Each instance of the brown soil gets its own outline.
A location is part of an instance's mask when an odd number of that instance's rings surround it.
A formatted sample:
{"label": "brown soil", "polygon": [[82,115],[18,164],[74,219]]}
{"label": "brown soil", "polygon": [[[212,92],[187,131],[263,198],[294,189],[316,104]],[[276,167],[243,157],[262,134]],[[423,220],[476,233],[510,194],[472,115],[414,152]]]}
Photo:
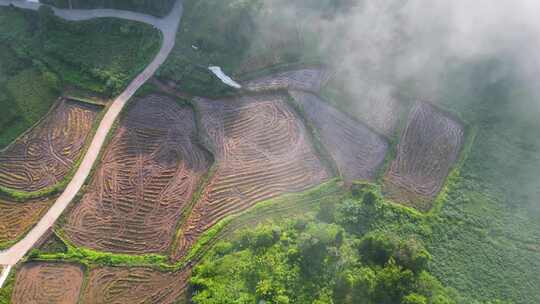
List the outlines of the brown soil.
{"label": "brown soil", "polygon": [[245,82],[243,85],[244,89],[257,92],[282,89],[291,89],[302,90],[312,92],[319,92],[327,77],[327,74],[322,69],[301,69],[299,70],[295,70],[283,72],[268,76],[263,77]]}
{"label": "brown soil", "polygon": [[210,162],[208,156],[194,141],[196,130],[194,114],[191,108],[178,105],[173,99],[159,96],[151,96],[136,100],[119,126],[105,152],[100,165],[97,169],[90,184],[81,200],[68,215],[64,229],[68,238],[77,245],[110,252],[136,254],[165,252],[172,242],[177,224],[184,209],[190,202],[202,175],[207,172]]}
{"label": "brown soil", "polygon": [[164,273],[146,268],[120,268],[106,267],[104,268],[97,268],[90,271],[87,285],[82,295],[82,304],[152,304],[150,303],[161,304],[176,303],[176,300],[183,294],[186,289],[190,274],[190,270],[174,273]]}
{"label": "brown soil", "polygon": [[83,280],[83,272],[80,267],[68,264],[56,263],[27,263],[17,273],[12,299],[12,304],[48,304],[52,303],[57,304],[77,304],[79,295]]}
{"label": "brown soil", "polygon": [[23,203],[4,200],[0,200],[0,243],[17,240],[20,237],[35,225],[53,203],[54,199],[40,200],[34,200]]}
{"label": "brown soil", "polygon": [[458,122],[447,116],[428,103],[417,102],[409,114],[409,119],[403,131],[398,145],[396,158],[392,162],[385,176],[384,183],[384,191],[391,198],[397,201],[424,211],[430,209],[432,199],[436,196],[442,187],[450,170],[458,159],[464,136],[464,130]]}
{"label": "brown soil", "polygon": [[347,182],[351,182],[358,179],[363,180],[372,180],[375,178],[377,171],[383,163],[388,149],[388,144],[384,138],[370,130],[369,128],[330,106],[314,94],[297,91],[292,91],[291,94],[296,101],[302,107],[307,119],[313,123],[321,136],[321,140],[330,153],[332,157],[336,162],[340,171]]}
{"label": "brown soil", "polygon": [[0,154],[0,186],[23,191],[37,191],[54,185],[63,179],[72,168],[82,151],[86,138],[99,111],[99,107],[60,100],[45,119],[29,132]]}
{"label": "brown soil", "polygon": [[240,212],[252,206],[257,202],[285,193],[302,191],[329,178],[329,172],[323,166],[312,148],[309,137],[301,121],[287,105],[284,96],[274,94],[228,100],[217,100],[197,99],[196,103],[201,112],[203,128],[209,136],[208,145],[214,148],[217,161],[216,170],[204,192],[181,229],[182,229],[173,258],[178,259],[185,255],[201,234],[226,216]]}

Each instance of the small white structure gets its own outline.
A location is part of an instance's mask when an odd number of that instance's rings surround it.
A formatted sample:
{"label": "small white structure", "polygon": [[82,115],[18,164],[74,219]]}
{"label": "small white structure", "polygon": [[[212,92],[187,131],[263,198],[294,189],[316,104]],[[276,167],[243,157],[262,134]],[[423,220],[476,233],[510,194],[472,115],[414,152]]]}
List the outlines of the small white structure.
{"label": "small white structure", "polygon": [[210,66],[209,69],[211,71],[224,83],[229,86],[239,89],[242,87],[240,84],[235,81],[230,77],[225,74],[219,66]]}

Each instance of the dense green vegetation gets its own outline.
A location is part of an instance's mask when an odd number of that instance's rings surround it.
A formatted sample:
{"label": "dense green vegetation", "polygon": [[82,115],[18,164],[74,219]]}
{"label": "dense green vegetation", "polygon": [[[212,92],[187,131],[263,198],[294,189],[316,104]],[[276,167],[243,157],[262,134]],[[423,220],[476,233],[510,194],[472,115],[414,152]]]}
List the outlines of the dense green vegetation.
{"label": "dense green vegetation", "polygon": [[[540,294],[534,286],[540,286],[540,211],[539,203],[540,139],[537,135],[540,131],[538,98],[539,93],[505,58],[490,58],[481,60],[466,61],[454,59],[446,62],[435,91],[425,92],[425,83],[413,77],[392,83],[401,103],[407,105],[421,96],[429,96],[436,99],[431,101],[454,113],[479,131],[469,154],[462,167],[446,187],[446,196],[430,217],[412,216],[412,212],[396,213],[396,209],[373,223],[373,228],[395,233],[422,238],[433,257],[428,268],[443,283],[456,289],[467,296],[483,300],[494,298],[508,299],[518,303],[540,303]],[[237,0],[215,1],[206,0],[188,1],[177,47],[159,76],[177,81],[179,88],[195,94],[208,95],[222,94],[222,87],[215,87],[215,79],[205,69],[209,64],[221,65],[225,72],[239,78],[247,72],[270,66],[286,66],[292,63],[327,63],[335,45],[339,45],[340,34],[333,43],[322,39],[318,33],[309,32],[316,28],[316,21],[309,26],[303,26],[311,17],[331,21],[335,12],[348,5],[348,1],[318,1],[310,5],[311,1],[296,1],[283,6],[289,10],[276,9],[272,13],[268,8],[281,1],[243,1]],[[323,90],[324,97],[339,108],[362,118],[361,96],[351,96],[347,87],[362,91],[366,88],[339,81],[350,76],[342,71]],[[285,13],[294,11],[293,7],[302,8],[302,14],[292,18]],[[400,49],[396,47],[381,56],[390,58]],[[387,67],[373,66],[384,71]]]}
{"label": "dense green vegetation", "polygon": [[62,8],[84,9],[97,8],[110,8],[126,10],[130,10],[153,15],[162,17],[167,15],[173,7],[175,0],[41,0],[40,2],[53,5]]}
{"label": "dense green vegetation", "polygon": [[[232,241],[219,243],[195,269],[191,282],[191,288],[194,303],[305,303],[375,303],[379,304],[418,303],[479,303],[443,286],[430,272],[428,266],[432,261],[431,255],[423,245],[422,238],[417,235],[403,233],[427,229],[422,233],[429,234],[430,219],[409,209],[393,205],[383,200],[377,187],[373,185],[359,185],[354,188],[354,196],[339,202],[321,204],[318,219],[303,218],[278,225],[266,224],[254,229],[241,232]],[[387,222],[401,228],[401,233],[391,234],[377,227],[384,227]],[[489,303],[503,303],[498,301]]]}
{"label": "dense green vegetation", "polygon": [[440,214],[441,220],[434,226],[429,247],[434,258],[433,271],[444,282],[460,290],[484,299],[490,297],[507,298],[517,303],[540,303],[540,292],[534,286],[540,286],[540,211],[539,198],[540,180],[537,175],[540,170],[540,139],[537,135],[540,131],[538,92],[534,87],[528,87],[528,81],[519,78],[519,72],[512,67],[510,62],[498,60],[471,61],[449,66],[440,94],[442,104],[458,113],[466,120],[478,125],[478,135],[459,177],[453,184]]}
{"label": "dense green vegetation", "polygon": [[0,148],[4,147],[44,116],[64,88],[71,87],[105,96],[112,96],[125,87],[130,79],[148,63],[159,48],[159,33],[148,25],[111,19],[96,20],[81,22],[68,22],[55,18],[50,10],[44,9],[38,13],[11,8],[1,7],[0,12],[0,106],[4,111],[0,121]]}

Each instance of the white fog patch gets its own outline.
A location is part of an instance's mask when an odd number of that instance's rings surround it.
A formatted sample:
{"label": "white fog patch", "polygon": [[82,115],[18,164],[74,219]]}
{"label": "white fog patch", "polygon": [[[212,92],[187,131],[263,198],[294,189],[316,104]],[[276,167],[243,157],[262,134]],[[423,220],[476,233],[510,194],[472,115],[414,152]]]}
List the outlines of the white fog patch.
{"label": "white fog patch", "polygon": [[231,87],[237,88],[238,89],[242,87],[242,86],[227,75],[222,71],[221,67],[217,66],[210,66],[209,69],[217,77],[225,84]]}

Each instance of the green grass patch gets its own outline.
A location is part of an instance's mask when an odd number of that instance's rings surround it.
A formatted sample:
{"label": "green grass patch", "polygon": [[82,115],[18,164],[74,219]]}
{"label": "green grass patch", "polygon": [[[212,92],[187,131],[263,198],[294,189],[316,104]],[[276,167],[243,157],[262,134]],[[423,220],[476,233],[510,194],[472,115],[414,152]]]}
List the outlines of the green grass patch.
{"label": "green grass patch", "polygon": [[[29,68],[7,77],[7,81],[2,83],[0,79],[0,89],[5,90],[4,93],[0,93],[0,107],[5,110],[0,121],[0,149],[6,147],[20,135],[37,123],[49,110],[54,103],[58,95],[58,91],[46,82],[39,70],[33,68]],[[0,74],[4,73],[0,69]]]}
{"label": "green grass patch", "polygon": [[4,109],[0,122],[0,149],[5,147],[44,116],[61,93],[63,87],[69,87],[99,95],[112,96],[117,94],[127,85],[130,80],[148,64],[159,49],[161,38],[160,33],[149,25],[109,18],[79,22],[67,22],[43,12],[39,13],[10,7],[0,7],[0,107]]}

